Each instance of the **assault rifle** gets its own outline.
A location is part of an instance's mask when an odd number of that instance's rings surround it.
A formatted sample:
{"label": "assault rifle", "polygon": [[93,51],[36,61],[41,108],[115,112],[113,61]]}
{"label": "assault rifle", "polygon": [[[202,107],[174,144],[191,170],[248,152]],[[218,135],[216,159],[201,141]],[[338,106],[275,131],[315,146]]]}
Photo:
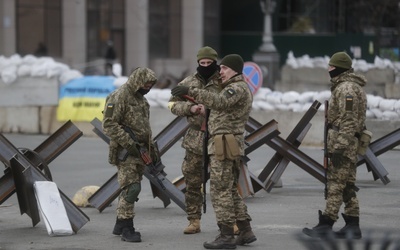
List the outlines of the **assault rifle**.
{"label": "assault rifle", "polygon": [[[157,181],[162,189],[164,190],[166,189],[164,185],[161,180],[156,176],[160,174],[155,165],[158,163],[154,163],[148,151],[144,146],[140,146],[138,141],[134,133],[130,127],[124,126],[123,127],[124,131],[125,131],[130,135],[131,139],[135,142],[140,153],[141,158],[148,169],[150,174],[157,179]],[[124,161],[128,157],[129,153],[126,149],[123,149],[119,155],[119,160]]]}
{"label": "assault rifle", "polygon": [[205,113],[205,119],[203,123],[204,125],[203,145],[203,176],[202,174],[203,180],[203,213],[206,213],[206,187],[207,181],[209,177],[208,167],[209,163],[208,148],[208,139],[209,135],[208,126],[208,121],[210,110],[206,108]]}
{"label": "assault rifle", "polygon": [[327,141],[329,127],[328,120],[328,100],[325,100],[325,104],[324,102],[325,107],[324,114],[325,118],[324,127],[324,161],[323,163],[325,171],[325,185],[324,196],[326,200],[327,198],[327,191],[328,193],[327,184],[328,180],[327,179],[327,175],[329,164],[329,159]]}

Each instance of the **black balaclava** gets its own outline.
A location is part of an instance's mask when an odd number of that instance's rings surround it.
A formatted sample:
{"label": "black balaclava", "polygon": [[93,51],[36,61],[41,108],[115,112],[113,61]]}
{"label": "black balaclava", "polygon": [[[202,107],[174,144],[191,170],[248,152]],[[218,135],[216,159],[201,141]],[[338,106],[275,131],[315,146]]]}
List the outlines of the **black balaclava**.
{"label": "black balaclava", "polygon": [[197,67],[197,71],[200,75],[201,76],[206,80],[207,80],[217,71],[219,71],[219,66],[218,66],[216,61],[212,61],[214,62],[205,67],[200,65]]}
{"label": "black balaclava", "polygon": [[143,96],[147,94],[150,90],[152,88],[148,89],[140,88],[141,89],[137,90],[137,92],[143,95]]}
{"label": "black balaclava", "polygon": [[331,79],[339,75],[348,70],[350,69],[341,68],[339,67],[335,67],[335,69],[334,69],[330,71],[329,70],[329,74],[331,78]]}

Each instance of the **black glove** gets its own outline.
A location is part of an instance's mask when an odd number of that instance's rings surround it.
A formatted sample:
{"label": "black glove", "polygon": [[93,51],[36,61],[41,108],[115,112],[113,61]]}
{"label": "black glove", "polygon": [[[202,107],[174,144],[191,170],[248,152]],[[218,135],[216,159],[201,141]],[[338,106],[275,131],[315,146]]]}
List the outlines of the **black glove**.
{"label": "black glove", "polygon": [[340,166],[344,163],[345,157],[343,154],[345,152],[341,151],[337,150],[338,151],[334,151],[331,156],[331,161],[334,167],[342,167]]}
{"label": "black glove", "polygon": [[140,153],[138,147],[138,146],[135,142],[134,144],[128,147],[127,150],[129,153],[131,155],[135,157],[140,157]]}
{"label": "black glove", "polygon": [[189,91],[189,87],[185,86],[177,86],[173,88],[172,87],[171,94],[174,96],[180,96],[187,95]]}

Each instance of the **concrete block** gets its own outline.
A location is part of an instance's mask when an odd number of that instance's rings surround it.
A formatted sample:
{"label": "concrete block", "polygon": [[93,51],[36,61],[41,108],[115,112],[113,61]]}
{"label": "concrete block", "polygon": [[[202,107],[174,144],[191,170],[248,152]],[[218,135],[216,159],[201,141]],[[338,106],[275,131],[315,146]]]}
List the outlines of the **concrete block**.
{"label": "concrete block", "polygon": [[39,131],[43,134],[51,134],[55,132],[63,123],[57,122],[56,115],[57,110],[57,106],[47,106],[45,107],[41,107],[40,112],[40,125],[41,131]]}
{"label": "concrete block", "polygon": [[0,107],[1,120],[0,121],[0,132],[5,133],[21,133],[38,134],[40,133],[39,124],[39,113],[40,107]]}
{"label": "concrete block", "polygon": [[386,98],[391,99],[400,99],[400,84],[386,83],[385,86],[385,94]]}
{"label": "concrete block", "polygon": [[[41,119],[40,120],[41,134],[51,134],[58,130],[65,122],[61,122],[57,120],[56,111],[57,113],[57,107],[55,106],[51,106],[47,107],[43,107],[40,111],[40,115]],[[79,128],[78,129],[82,131],[84,136],[88,136],[91,137],[98,136],[92,131],[93,127],[90,123],[91,122],[84,122],[72,121],[75,126]]]}
{"label": "concrete block", "polygon": [[6,84],[0,80],[0,107],[13,107],[36,106],[43,106],[58,105],[59,93],[59,89],[58,80],[55,78],[47,79],[49,78],[27,77],[19,77],[16,81],[9,85]]}
{"label": "concrete block", "polygon": [[[293,91],[301,93],[307,91],[320,91],[329,90],[330,86],[330,79],[326,68],[299,68],[295,69],[287,65],[283,65],[281,72],[281,80],[275,85],[275,89],[282,92]],[[395,83],[395,74],[394,70],[389,68],[381,69],[374,68],[369,70],[366,72],[355,72],[365,76],[367,80],[367,84],[365,88],[366,93],[380,96],[386,98],[385,84]]]}
{"label": "concrete block", "polygon": [[355,72],[358,73],[363,74],[367,79],[368,83],[374,84],[379,83],[394,83],[395,81],[395,74],[394,70],[390,68],[380,69],[376,68],[372,68],[365,72]]}
{"label": "concrete block", "polygon": [[[305,112],[279,111],[262,111],[258,110],[256,111],[252,111],[251,116],[255,119],[263,124],[267,123],[273,119],[278,122],[278,128],[280,132],[279,136],[285,139],[291,132],[303,116]],[[323,147],[324,118],[324,111],[318,111],[310,122],[312,125],[309,131],[306,135],[301,145]],[[367,119],[366,124],[367,127],[373,134],[372,142],[373,141],[380,138],[394,131],[400,127],[400,120],[389,120]]]}

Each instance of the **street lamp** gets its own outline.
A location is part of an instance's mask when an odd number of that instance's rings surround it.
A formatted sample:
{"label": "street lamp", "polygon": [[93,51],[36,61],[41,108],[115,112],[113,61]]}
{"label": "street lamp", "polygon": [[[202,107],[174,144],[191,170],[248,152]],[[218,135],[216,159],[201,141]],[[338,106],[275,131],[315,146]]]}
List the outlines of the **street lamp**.
{"label": "street lamp", "polygon": [[264,77],[263,82],[263,86],[274,90],[276,81],[279,79],[279,73],[280,75],[279,66],[280,56],[275,47],[273,43],[272,30],[272,25],[271,16],[275,10],[276,2],[272,0],[260,0],[261,9],[264,14],[264,27],[261,46],[258,49],[253,55],[253,61],[259,65],[263,71],[263,75]]}

